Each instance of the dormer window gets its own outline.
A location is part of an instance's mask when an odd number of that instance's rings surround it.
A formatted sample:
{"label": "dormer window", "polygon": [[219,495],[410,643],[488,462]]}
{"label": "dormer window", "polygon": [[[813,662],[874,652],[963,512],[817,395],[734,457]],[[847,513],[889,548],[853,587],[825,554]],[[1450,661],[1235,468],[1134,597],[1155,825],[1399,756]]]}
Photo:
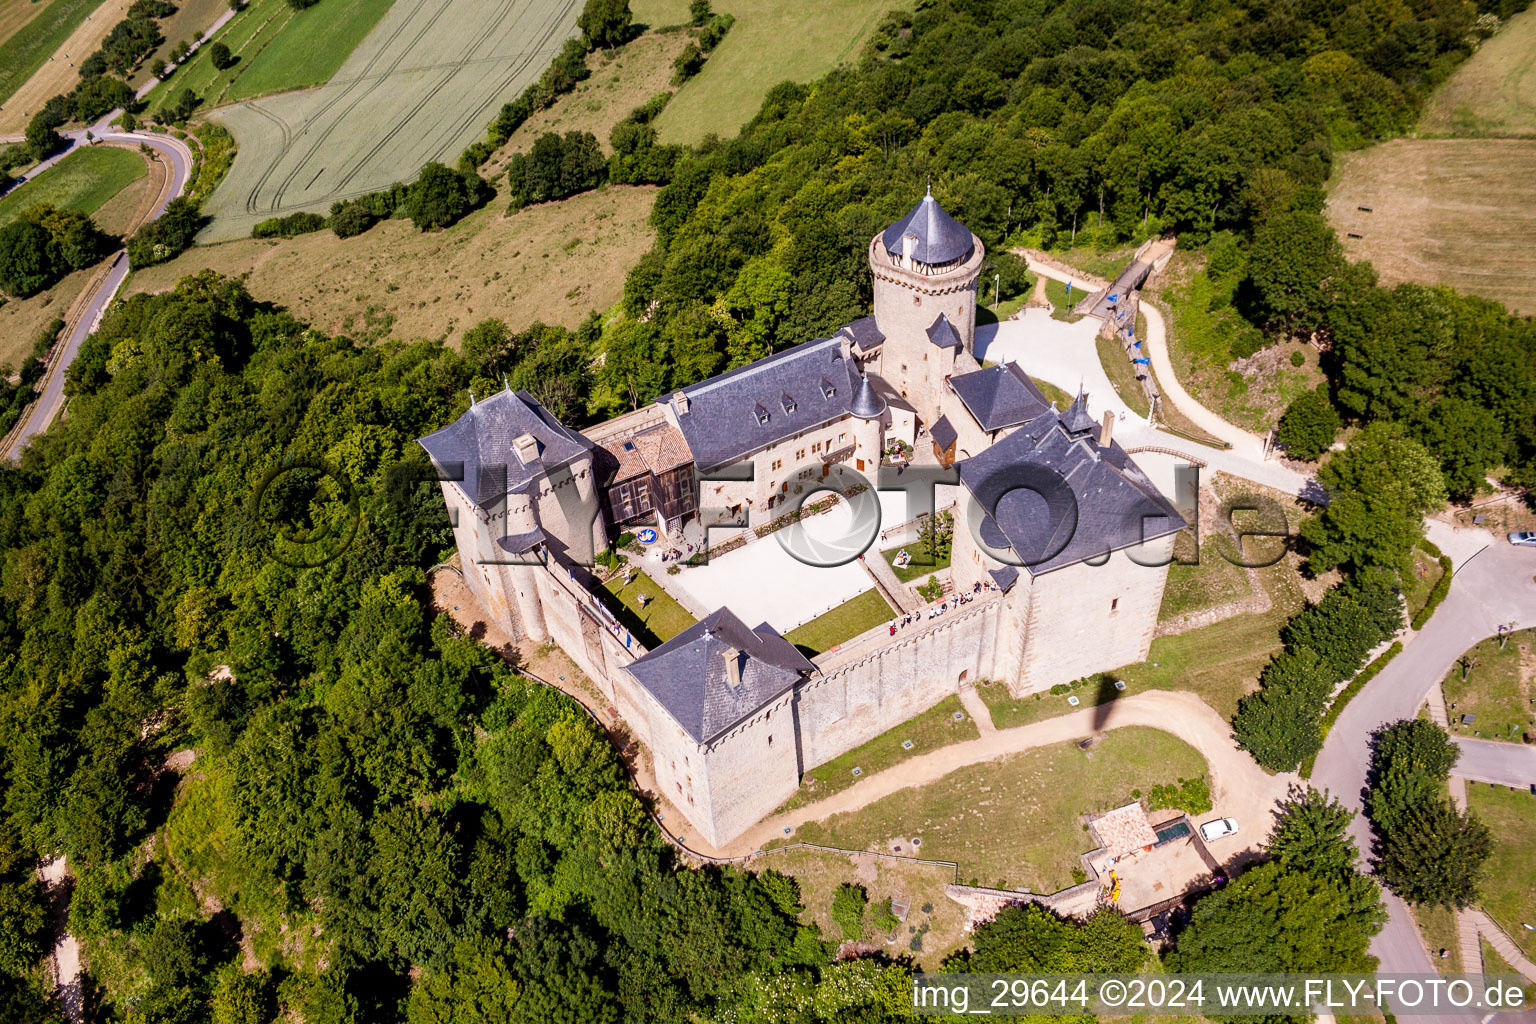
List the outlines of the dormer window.
{"label": "dormer window", "polygon": [[633,441],[625,440],[621,446],[622,450],[626,452],[632,452],[636,450]]}
{"label": "dormer window", "polygon": [[833,383],[827,378],[823,377],[821,381],[821,390],[825,399],[830,399],[834,397],[836,393],[836,389]]}
{"label": "dormer window", "polygon": [[759,402],[755,407],[754,413],[758,423],[761,425],[768,425],[770,417],[768,410]]}
{"label": "dormer window", "polygon": [[786,393],[781,395],[781,403],[786,414],[793,414],[796,408],[796,404],[793,398]]}

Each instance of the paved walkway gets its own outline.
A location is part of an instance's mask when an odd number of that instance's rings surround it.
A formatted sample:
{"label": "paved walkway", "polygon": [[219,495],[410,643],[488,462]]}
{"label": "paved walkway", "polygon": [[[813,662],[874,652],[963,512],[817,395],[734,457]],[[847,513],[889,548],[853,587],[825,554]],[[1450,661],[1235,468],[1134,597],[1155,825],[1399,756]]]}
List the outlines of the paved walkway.
{"label": "paved walkway", "polygon": [[1461,754],[1452,770],[1455,775],[1465,779],[1524,789],[1536,785],[1536,747],[1514,742],[1495,741],[1456,736],[1453,740],[1461,750]]}
{"label": "paved walkway", "polygon": [[983,735],[999,731],[993,720],[990,709],[977,691],[974,684],[968,683],[960,687],[958,695],[963,707],[976,724],[979,730]]}
{"label": "paved walkway", "polygon": [[[1502,958],[1529,981],[1536,983],[1536,964],[1526,957],[1503,930],[1481,910],[1474,909],[1462,912],[1463,916],[1482,938],[1486,939]],[[1480,951],[1475,962],[1481,963],[1481,955]]]}
{"label": "paved walkway", "polygon": [[1141,726],[1168,730],[1198,750],[1209,765],[1214,816],[1225,814],[1241,819],[1242,827],[1238,843],[1221,851],[1229,857],[1262,847],[1276,814],[1290,787],[1299,781],[1295,774],[1268,775],[1232,739],[1230,725],[1193,693],[1150,691],[1024,726],[1002,730],[984,730],[978,739],[942,748],[867,777],[851,787],[818,802],[763,820],[717,854],[727,856],[746,854],[808,822],[859,809],[894,793],[936,781],[958,769],[1046,745],[1083,739],[1116,727]]}
{"label": "paved walkway", "polygon": [[888,603],[893,605],[896,611],[902,614],[916,612],[923,605],[899,579],[892,568],[878,549],[878,545],[873,547],[858,562],[872,579]]}
{"label": "paved walkway", "polygon": [[1456,920],[1461,966],[1461,971],[1469,973],[1482,973],[1483,963],[1477,923],[1471,910],[1461,910],[1456,912]]}

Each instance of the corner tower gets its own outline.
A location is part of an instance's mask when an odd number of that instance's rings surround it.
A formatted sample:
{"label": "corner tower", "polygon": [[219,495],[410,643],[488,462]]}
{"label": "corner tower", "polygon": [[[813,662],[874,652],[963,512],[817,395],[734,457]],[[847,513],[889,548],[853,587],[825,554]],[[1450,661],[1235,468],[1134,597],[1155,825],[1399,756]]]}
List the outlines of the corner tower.
{"label": "corner tower", "polygon": [[973,355],[977,286],[985,251],[979,239],[945,212],[929,191],[915,208],[871,240],[868,257],[872,273],[875,321],[885,340],[880,359],[880,376],[910,402],[925,428],[938,420],[945,379],[953,373],[957,354]]}

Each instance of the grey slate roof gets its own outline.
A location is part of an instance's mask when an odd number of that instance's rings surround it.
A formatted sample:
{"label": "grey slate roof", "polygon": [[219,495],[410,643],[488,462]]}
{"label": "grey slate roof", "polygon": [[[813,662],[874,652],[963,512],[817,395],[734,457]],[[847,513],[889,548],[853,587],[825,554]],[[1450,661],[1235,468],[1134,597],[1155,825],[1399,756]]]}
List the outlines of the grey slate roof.
{"label": "grey slate roof", "polygon": [[883,344],[885,337],[879,329],[874,316],[867,316],[854,321],[839,329],[837,334],[845,336],[862,352],[868,353]]}
{"label": "grey slate roof", "polygon": [[941,313],[927,330],[929,342],[942,349],[961,346],[961,339],[958,331],[948,318],[947,314]]}
{"label": "grey slate roof", "polygon": [[1085,393],[1081,389],[1072,404],[1062,416],[1062,423],[1068,432],[1075,435],[1085,433],[1093,429],[1096,425],[1095,421],[1087,410],[1086,397]]}
{"label": "grey slate roof", "polygon": [[949,449],[954,444],[958,438],[957,432],[946,416],[940,416],[930,429],[930,436],[935,444],[941,451]]}
{"label": "grey slate roof", "polygon": [[1051,404],[1030,378],[1012,362],[952,377],[950,383],[959,398],[984,431],[990,432],[1022,424],[1048,410]]}
{"label": "grey slate roof", "polygon": [[848,409],[854,415],[864,419],[874,419],[883,415],[887,407],[885,400],[879,395],[867,377],[860,377],[854,397]]}
{"label": "grey slate roof", "polygon": [[1012,566],[1005,566],[999,569],[988,570],[989,574],[997,585],[1001,592],[1007,593],[1019,577],[1019,570]]}
{"label": "grey slate roof", "polygon": [[1187,525],[1177,511],[1118,444],[1100,447],[1096,428],[1075,436],[1065,429],[1063,414],[1049,409],[977,455],[957,464],[962,483],[988,513],[980,527],[981,538],[993,547],[1009,546],[1034,576],[1116,550],[1173,533]]}
{"label": "grey slate roof", "polygon": [[849,413],[859,384],[857,371],[842,352],[842,341],[835,337],[807,342],[683,389],[689,400],[689,411],[677,413],[678,424],[698,467],[706,470],[732,462],[750,453]]}
{"label": "grey slate roof", "polygon": [[[814,665],[767,623],[750,630],[728,607],[719,609],[631,664],[627,670],[660,703],[694,740],[704,744],[743,720],[814,671]],[[741,684],[733,687],[727,677],[726,652],[733,649],[740,654]]]}
{"label": "grey slate roof", "polygon": [[[541,470],[563,465],[593,448],[591,442],[563,425],[527,391],[513,393],[507,390],[473,404],[458,420],[418,441],[444,473],[457,480],[467,495],[482,507],[491,507],[507,493],[525,488]],[[514,452],[513,440],[526,433],[539,441],[539,458],[525,465]]]}
{"label": "grey slate roof", "polygon": [[929,192],[905,217],[886,229],[881,239],[889,255],[898,256],[903,254],[902,237],[910,234],[917,240],[912,256],[920,262],[932,265],[938,265],[969,258],[974,248],[971,232],[948,215]]}

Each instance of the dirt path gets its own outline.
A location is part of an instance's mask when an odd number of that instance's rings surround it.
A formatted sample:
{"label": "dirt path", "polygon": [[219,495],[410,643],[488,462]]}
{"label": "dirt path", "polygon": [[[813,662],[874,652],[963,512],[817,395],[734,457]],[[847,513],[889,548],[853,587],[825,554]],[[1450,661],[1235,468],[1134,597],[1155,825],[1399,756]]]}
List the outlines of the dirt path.
{"label": "dirt path", "polygon": [[[58,994],[65,1017],[71,1024],[78,1024],[83,1018],[83,1002],[80,977],[81,973],[79,942],[66,932],[67,910],[63,910],[55,926],[56,941],[52,951]],[[43,863],[39,873],[45,885],[51,890],[70,884],[66,858],[59,856]]]}
{"label": "dirt path", "polygon": [[1268,775],[1232,741],[1230,725],[1193,693],[1154,691],[1120,699],[1111,703],[1011,729],[984,731],[978,739],[945,747],[868,777],[825,800],[765,819],[717,853],[726,856],[743,855],[805,823],[856,810],[905,789],[932,783],[957,769],[1050,744],[1078,740],[1118,727],[1143,726],[1167,730],[1197,749],[1209,764],[1215,814],[1239,818],[1246,849],[1259,847],[1265,839],[1278,806],[1298,777],[1293,774]]}
{"label": "dirt path", "polygon": [[110,30],[125,17],[132,0],[108,0],[86,17],[43,64],[0,107],[0,134],[21,133],[30,119],[53,95],[69,92],[79,81],[78,65],[98,48]]}

